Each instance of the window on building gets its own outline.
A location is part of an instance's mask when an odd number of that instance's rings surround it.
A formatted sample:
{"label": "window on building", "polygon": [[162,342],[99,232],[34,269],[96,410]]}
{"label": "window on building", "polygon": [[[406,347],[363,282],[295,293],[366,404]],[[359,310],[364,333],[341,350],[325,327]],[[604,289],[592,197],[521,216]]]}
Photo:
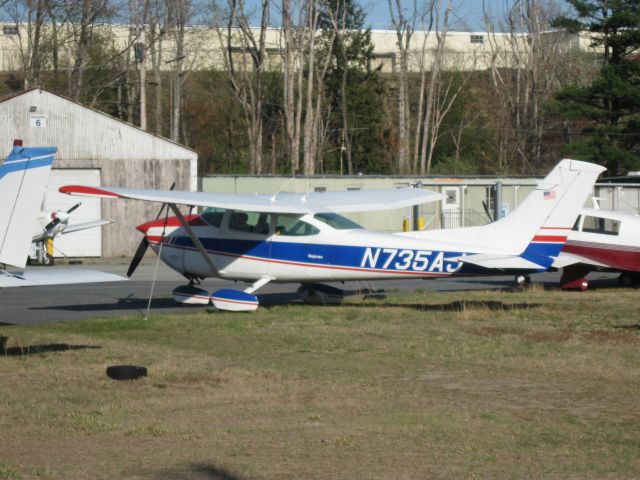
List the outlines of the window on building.
{"label": "window on building", "polygon": [[620,228],[620,222],[612,219],[592,216],[585,216],[584,218],[582,230],[583,232],[604,234],[611,235],[618,235]]}
{"label": "window on building", "polygon": [[484,42],[484,36],[482,35],[471,35],[470,38],[470,42],[473,44],[483,44]]}
{"label": "window on building", "polygon": [[16,26],[3,26],[3,34],[6,35],[18,35],[18,27]]}

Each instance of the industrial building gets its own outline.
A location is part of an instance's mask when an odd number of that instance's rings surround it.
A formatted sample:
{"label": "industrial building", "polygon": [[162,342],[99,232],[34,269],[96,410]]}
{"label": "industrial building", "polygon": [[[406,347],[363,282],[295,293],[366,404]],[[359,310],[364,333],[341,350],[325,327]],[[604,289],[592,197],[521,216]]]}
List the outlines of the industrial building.
{"label": "industrial building", "polygon": [[494,218],[505,216],[516,207],[536,185],[535,179],[530,177],[500,177],[494,176],[454,177],[436,176],[424,177],[360,175],[356,176],[321,176],[305,177],[230,175],[209,175],[201,179],[201,191],[218,193],[265,194],[273,194],[277,192],[313,192],[396,188],[416,186],[444,194],[445,198],[441,201],[421,206],[419,210],[408,208],[378,212],[374,216],[370,213],[357,213],[345,215],[367,228],[374,230],[390,232],[402,230],[404,219],[409,219],[409,228],[415,228],[418,224],[417,217],[422,216],[425,229],[434,229],[481,225],[488,223]]}
{"label": "industrial building", "polygon": [[[208,175],[201,179],[201,190],[207,192],[249,194],[273,194],[279,192],[312,192],[394,188],[416,186],[444,194],[445,198],[441,201],[421,206],[418,210],[411,208],[378,212],[374,215],[370,213],[357,213],[345,215],[366,228],[386,232],[401,231],[405,219],[409,219],[409,228],[413,229],[418,226],[417,216],[423,217],[425,230],[482,225],[507,215],[516,208],[536,186],[536,181],[542,178],[514,176],[434,176],[424,177],[360,175],[356,176],[327,176],[293,177],[269,175],[256,176],[244,175]],[[624,212],[636,215],[640,214],[640,175],[631,175],[626,177],[601,180],[594,188],[594,194],[601,208]],[[590,198],[585,206],[589,207],[593,205]]]}
{"label": "industrial building", "polygon": [[79,201],[83,203],[73,214],[72,223],[101,218],[112,219],[114,224],[79,232],[57,238],[55,243],[56,255],[108,257],[131,256],[140,240],[134,229],[135,226],[156,216],[160,206],[145,202],[117,201],[72,197],[60,194],[57,190],[60,185],[75,184],[98,186],[104,185],[135,188],[168,189],[174,181],[177,189],[195,191],[197,187],[197,153],[176,143],[149,133],[97,111],[41,89],[36,88],[0,99],[0,144],[4,150],[3,157],[10,151],[14,139],[22,139],[24,146],[54,146],[58,149],[42,208],[43,212],[67,209]]}

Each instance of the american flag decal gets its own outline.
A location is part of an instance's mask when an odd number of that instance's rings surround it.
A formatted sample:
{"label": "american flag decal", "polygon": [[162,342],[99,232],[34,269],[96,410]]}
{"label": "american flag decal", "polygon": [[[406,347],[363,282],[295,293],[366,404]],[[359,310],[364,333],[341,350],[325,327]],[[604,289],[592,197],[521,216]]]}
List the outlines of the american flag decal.
{"label": "american flag decal", "polygon": [[545,191],[543,194],[544,199],[547,200],[552,200],[556,198],[556,192],[554,191]]}

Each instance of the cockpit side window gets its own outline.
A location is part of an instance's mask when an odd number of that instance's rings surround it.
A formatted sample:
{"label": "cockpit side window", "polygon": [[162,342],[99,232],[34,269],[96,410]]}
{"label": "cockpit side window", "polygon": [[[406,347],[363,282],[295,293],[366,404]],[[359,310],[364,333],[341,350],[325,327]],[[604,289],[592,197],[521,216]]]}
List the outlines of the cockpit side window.
{"label": "cockpit side window", "polygon": [[223,218],[226,211],[225,209],[216,208],[212,207],[210,208],[206,208],[201,214],[201,218],[205,220],[209,224],[219,228],[221,224]]}
{"label": "cockpit side window", "polygon": [[276,216],[276,235],[289,236],[309,236],[318,234],[321,231],[316,227],[299,219],[299,217],[295,215],[280,214]]}
{"label": "cockpit side window", "polygon": [[580,229],[580,222],[582,217],[579,215],[577,218],[575,223],[572,229],[574,231],[579,231]]}
{"label": "cockpit side window", "polygon": [[267,235],[270,231],[270,213],[257,212],[233,211],[230,216],[229,223],[229,230],[256,233],[256,234]]}
{"label": "cockpit side window", "polygon": [[584,232],[611,235],[617,235],[619,234],[621,222],[620,221],[607,218],[591,216],[585,216],[584,218],[582,230]]}
{"label": "cockpit side window", "polygon": [[334,213],[319,213],[315,215],[314,214],[314,218],[330,226],[335,229],[341,230],[358,229],[364,228],[351,220],[338,214]]}

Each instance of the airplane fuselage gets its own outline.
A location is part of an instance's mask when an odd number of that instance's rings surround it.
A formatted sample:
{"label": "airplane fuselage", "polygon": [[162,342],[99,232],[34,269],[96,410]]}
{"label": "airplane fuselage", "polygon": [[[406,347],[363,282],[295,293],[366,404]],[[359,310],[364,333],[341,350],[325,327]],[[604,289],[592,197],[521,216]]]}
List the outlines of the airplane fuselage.
{"label": "airplane fuselage", "polygon": [[[417,240],[393,234],[379,233],[358,229],[321,231],[312,235],[292,236],[283,233],[263,235],[250,232],[236,232],[203,224],[202,219],[191,217],[190,224],[218,269],[217,277],[242,280],[254,280],[265,275],[282,282],[298,281],[305,282],[427,277],[444,277],[460,271],[463,266],[462,262],[448,260],[465,254],[465,252],[448,250],[423,240]],[[178,226],[168,228],[161,247],[158,227],[148,229],[147,237],[152,247],[165,263],[173,269],[188,277],[206,278],[214,275],[198,250],[184,230]],[[303,219],[313,225],[313,219]],[[316,224],[319,230],[324,227]]]}

